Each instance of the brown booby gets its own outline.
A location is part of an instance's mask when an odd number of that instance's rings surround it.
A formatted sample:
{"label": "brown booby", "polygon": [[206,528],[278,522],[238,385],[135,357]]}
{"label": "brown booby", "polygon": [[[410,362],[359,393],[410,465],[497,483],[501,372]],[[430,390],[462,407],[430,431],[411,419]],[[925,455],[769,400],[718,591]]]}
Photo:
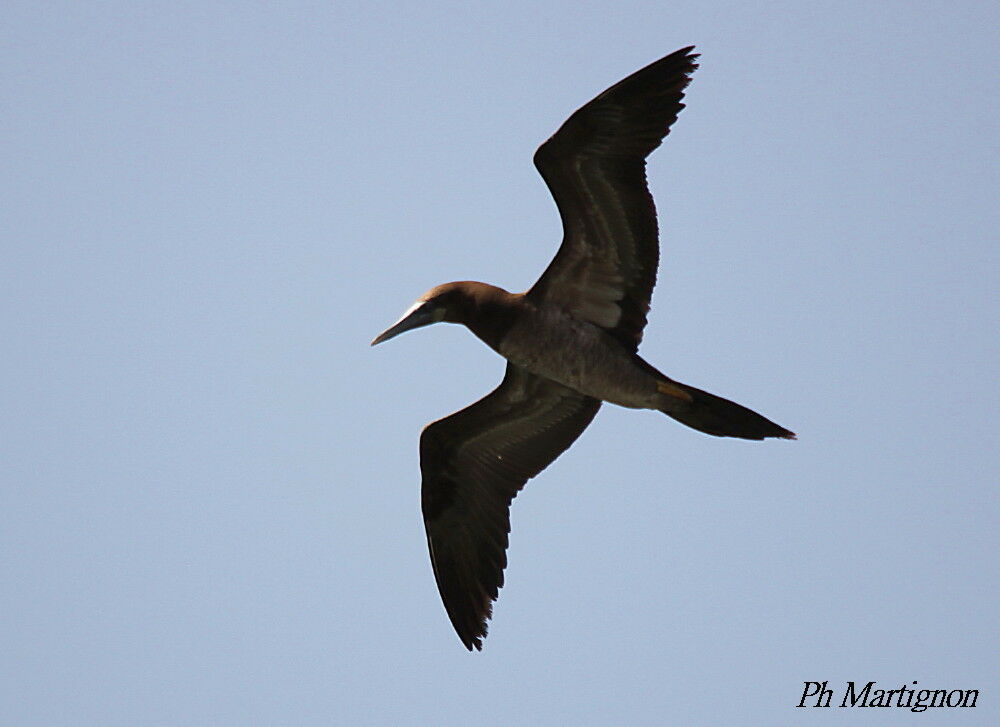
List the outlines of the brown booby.
{"label": "brown booby", "polygon": [[657,219],[645,175],[645,158],[661,143],[684,105],[681,101],[698,57],[690,46],[666,56],[618,82],[578,110],[537,151],[533,160],[555,199],[565,232],[559,251],[537,282],[526,293],[514,294],[488,284],[466,281],[440,285],[423,294],[399,321],[371,341],[374,346],[403,332],[441,321],[463,324],[508,362],[504,379],[493,392],[466,408],[425,427],[420,438],[423,515],[433,571],[446,611],[465,647],[481,649],[506,564],[510,503],[528,480],[538,474],[575,441],[605,401],[631,408],[657,410],[688,426],[710,435],[759,440],[771,437],[794,439],[795,434],[745,407],[667,377],[637,355],[658,267]]}

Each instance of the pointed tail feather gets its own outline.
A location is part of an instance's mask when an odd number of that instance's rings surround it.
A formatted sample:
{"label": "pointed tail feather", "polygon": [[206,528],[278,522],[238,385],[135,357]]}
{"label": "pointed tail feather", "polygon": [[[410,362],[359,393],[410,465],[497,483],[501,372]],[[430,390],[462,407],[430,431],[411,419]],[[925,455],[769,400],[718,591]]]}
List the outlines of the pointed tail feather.
{"label": "pointed tail feather", "polygon": [[[663,388],[661,411],[679,422],[699,431],[715,436],[732,437],[756,440],[773,437],[795,439],[795,434],[755,412],[731,401],[681,383],[672,381]],[[687,396],[680,397],[666,392],[675,387],[683,391]]]}

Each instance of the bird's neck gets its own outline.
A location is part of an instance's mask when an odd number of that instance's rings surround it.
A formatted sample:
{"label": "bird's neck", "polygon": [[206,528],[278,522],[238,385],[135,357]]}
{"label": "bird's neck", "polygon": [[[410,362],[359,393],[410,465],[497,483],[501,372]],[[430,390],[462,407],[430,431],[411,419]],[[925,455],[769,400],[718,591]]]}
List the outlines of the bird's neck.
{"label": "bird's neck", "polygon": [[522,295],[509,293],[501,288],[483,283],[471,283],[466,285],[459,305],[452,311],[454,319],[449,316],[446,320],[463,324],[490,347],[497,351],[503,338],[513,325],[527,304]]}

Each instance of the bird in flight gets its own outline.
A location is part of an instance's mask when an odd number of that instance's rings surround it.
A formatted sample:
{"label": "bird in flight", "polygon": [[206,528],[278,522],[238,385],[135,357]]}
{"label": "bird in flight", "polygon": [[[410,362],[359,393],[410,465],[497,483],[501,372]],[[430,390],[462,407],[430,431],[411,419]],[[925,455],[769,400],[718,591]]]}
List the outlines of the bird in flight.
{"label": "bird in flight", "polygon": [[501,385],[479,401],[424,428],[420,440],[423,515],[434,576],[448,616],[466,649],[481,649],[507,562],[510,504],[527,480],[537,475],[577,439],[605,401],[628,408],[657,410],[689,427],[711,435],[755,440],[796,435],[748,408],[667,377],[637,354],[659,265],[657,217],[645,176],[645,158],[660,144],[685,104],[681,102],[698,57],[689,46],[650,64],[617,83],[575,112],[537,151],[533,160],[556,202],[565,232],[561,246],[546,270],[528,292],[515,294],[489,284],[468,281],[445,283],[425,292],[397,322],[372,341],[372,346],[410,330],[441,321],[463,324],[508,362]]}

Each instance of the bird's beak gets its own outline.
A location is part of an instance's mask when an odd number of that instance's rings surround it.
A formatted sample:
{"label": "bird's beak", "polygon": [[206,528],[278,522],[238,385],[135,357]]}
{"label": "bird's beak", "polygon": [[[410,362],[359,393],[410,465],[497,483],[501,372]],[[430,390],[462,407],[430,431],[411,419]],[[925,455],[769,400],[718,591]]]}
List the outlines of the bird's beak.
{"label": "bird's beak", "polygon": [[436,314],[436,307],[424,301],[418,301],[394,324],[371,341],[372,346],[376,345],[407,331],[437,322],[442,318]]}

